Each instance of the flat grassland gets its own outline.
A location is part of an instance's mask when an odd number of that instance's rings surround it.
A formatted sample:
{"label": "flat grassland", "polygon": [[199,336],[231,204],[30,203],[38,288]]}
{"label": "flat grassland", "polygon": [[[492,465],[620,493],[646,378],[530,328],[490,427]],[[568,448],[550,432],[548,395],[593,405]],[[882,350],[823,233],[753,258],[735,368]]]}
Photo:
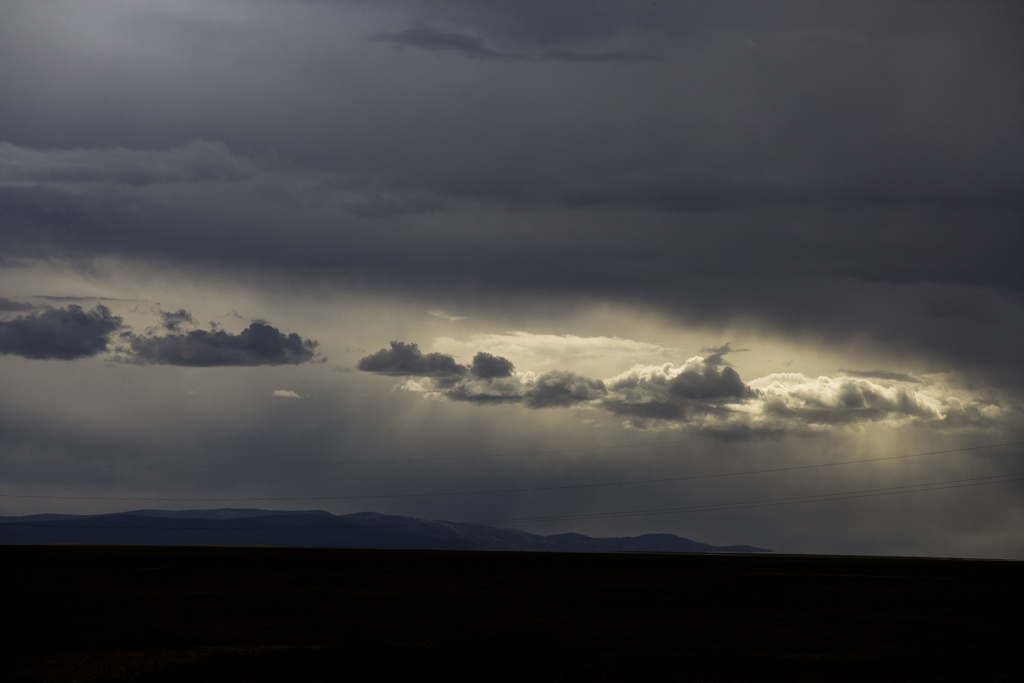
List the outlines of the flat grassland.
{"label": "flat grassland", "polygon": [[0,546],[3,621],[8,627],[0,660],[4,681],[320,681],[443,677],[450,680],[909,681],[1020,680],[1024,608],[1024,562],[931,559],[764,555],[585,554],[239,547]]}

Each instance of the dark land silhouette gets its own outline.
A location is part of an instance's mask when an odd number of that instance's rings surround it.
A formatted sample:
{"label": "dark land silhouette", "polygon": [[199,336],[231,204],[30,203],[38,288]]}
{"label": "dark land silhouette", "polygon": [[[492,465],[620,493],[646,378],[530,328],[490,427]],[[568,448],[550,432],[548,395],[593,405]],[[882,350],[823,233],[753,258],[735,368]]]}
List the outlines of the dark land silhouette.
{"label": "dark land silhouette", "polygon": [[573,552],[769,552],[765,549],[745,545],[715,546],[668,534],[646,534],[638,537],[596,538],[570,533],[545,536],[479,524],[465,524],[367,512],[337,516],[321,510],[301,511],[276,511],[227,508],[223,509],[175,511],[144,510],[102,515],[37,515],[18,517],[0,517],[0,544],[11,544],[202,545],[395,548],[410,549]]}
{"label": "dark land silhouette", "polygon": [[726,554],[504,552],[316,548],[0,545],[4,622],[8,625],[0,666],[5,681],[201,681],[478,680],[631,681],[1017,681],[1020,674],[1020,621],[1024,580],[1021,562],[932,559]]}

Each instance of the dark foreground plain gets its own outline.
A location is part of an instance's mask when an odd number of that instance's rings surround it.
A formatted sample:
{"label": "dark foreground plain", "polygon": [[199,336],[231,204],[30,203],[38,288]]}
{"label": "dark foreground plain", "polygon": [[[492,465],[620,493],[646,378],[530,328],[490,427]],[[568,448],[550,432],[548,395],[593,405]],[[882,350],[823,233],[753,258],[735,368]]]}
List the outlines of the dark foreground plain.
{"label": "dark foreground plain", "polygon": [[8,627],[0,663],[5,681],[321,681],[426,679],[439,672],[444,680],[918,681],[1021,681],[1021,616],[1024,610],[1024,562],[768,555],[596,554],[277,548],[36,546],[0,546],[3,621]]}

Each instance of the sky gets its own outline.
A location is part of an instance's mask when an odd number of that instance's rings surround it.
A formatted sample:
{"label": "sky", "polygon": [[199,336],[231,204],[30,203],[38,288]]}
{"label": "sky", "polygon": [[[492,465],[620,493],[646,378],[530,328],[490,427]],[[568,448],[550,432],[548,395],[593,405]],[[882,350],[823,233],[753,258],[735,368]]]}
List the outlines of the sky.
{"label": "sky", "polygon": [[1024,7],[1015,2],[747,2],[300,0],[13,1],[0,4],[0,515],[236,507],[384,513],[601,536],[672,533],[712,544],[749,544],[781,552],[1024,558]]}

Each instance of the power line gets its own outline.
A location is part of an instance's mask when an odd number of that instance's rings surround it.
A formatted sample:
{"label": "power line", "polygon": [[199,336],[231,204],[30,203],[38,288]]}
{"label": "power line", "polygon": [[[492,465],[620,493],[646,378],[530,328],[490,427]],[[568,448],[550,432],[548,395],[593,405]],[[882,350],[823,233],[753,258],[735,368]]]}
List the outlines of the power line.
{"label": "power line", "polygon": [[233,502],[260,501],[265,502],[390,499],[519,493],[595,488],[684,481],[792,471],[894,460],[953,453],[1024,444],[1024,440],[1002,443],[891,456],[763,469],[686,476],[624,481],[505,489],[492,489],[464,491],[328,496],[272,497],[193,497],[185,498],[54,496],[20,494],[0,494],[3,498],[58,499],[110,501],[193,502]]}

